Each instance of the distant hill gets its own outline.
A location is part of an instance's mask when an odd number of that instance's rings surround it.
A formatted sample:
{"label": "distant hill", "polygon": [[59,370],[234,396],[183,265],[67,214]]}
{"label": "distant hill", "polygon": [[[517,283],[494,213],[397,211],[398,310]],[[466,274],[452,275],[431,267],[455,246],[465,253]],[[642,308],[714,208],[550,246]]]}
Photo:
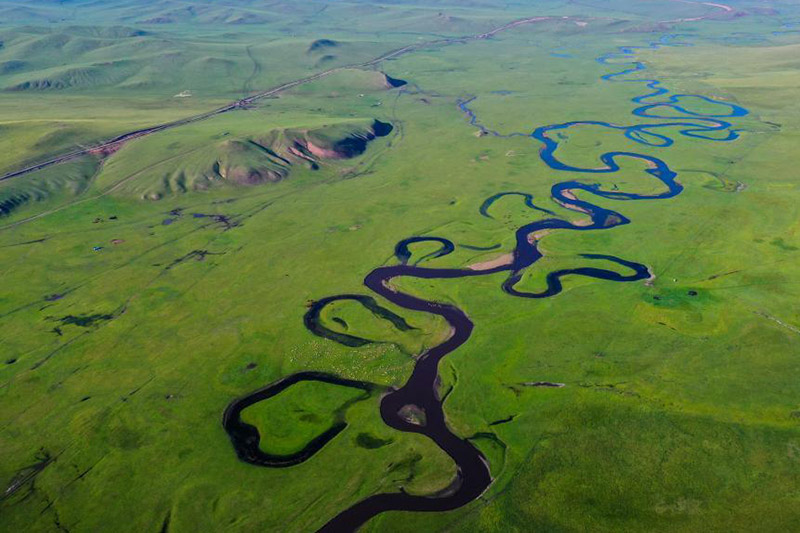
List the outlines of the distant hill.
{"label": "distant hill", "polygon": [[165,196],[226,186],[235,187],[264,185],[286,179],[296,167],[318,170],[328,162],[353,158],[365,153],[370,141],[391,134],[393,125],[377,120],[350,121],[312,129],[300,128],[271,130],[262,136],[244,137],[220,136],[208,146],[201,145],[187,151],[185,156],[172,159],[166,164],[158,164],[158,153],[151,156],[154,160],[150,161],[146,152],[132,145],[130,150],[123,149],[109,156],[105,163],[100,162],[103,154],[94,154],[59,167],[51,167],[21,179],[0,183],[0,215],[7,215],[27,203],[47,200],[60,195],[74,196],[85,192],[91,185],[100,192],[112,190],[116,195],[137,197],[142,199],[157,200]]}

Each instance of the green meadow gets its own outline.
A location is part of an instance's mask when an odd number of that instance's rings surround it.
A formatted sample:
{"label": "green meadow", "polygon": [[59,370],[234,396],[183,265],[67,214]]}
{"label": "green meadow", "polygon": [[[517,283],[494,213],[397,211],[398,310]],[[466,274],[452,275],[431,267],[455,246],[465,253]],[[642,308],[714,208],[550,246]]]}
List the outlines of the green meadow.
{"label": "green meadow", "polygon": [[[413,244],[411,263],[434,268],[465,268],[512,252],[517,228],[536,219],[584,219],[550,199],[553,184],[572,179],[647,195],[663,190],[640,160],[627,159],[618,173],[590,175],[552,170],[540,159],[540,143],[526,135],[541,125],[599,120],[624,126],[650,121],[631,115],[644,84],[601,82],[602,75],[621,69],[594,59],[621,46],[645,46],[672,32],[689,45],[637,51],[647,70],[628,77],[660,80],[673,94],[699,94],[740,104],[751,114],[730,120],[742,137],[729,143],[683,137],[677,127],[657,131],[676,140],[670,148],[645,147],[612,130],[589,125],[563,130],[557,156],[572,165],[591,168],[608,151],[638,152],[666,160],[686,190],[669,200],[627,201],[580,197],[626,215],[631,224],[600,231],[554,231],[538,242],[544,257],[523,273],[518,289],[541,292],[551,271],[589,266],[625,272],[617,263],[580,257],[584,253],[612,255],[647,265],[655,278],[628,284],[567,275],[562,294],[543,300],[515,298],[500,290],[506,273],[451,280],[396,279],[395,286],[418,297],[459,306],[476,325],[470,341],[441,361],[439,386],[449,427],[479,448],[489,462],[494,484],[477,500],[450,513],[382,513],[363,531],[793,531],[800,522],[800,195],[797,146],[800,141],[800,9],[790,1],[729,0],[738,15],[665,23],[714,13],[712,6],[670,1],[423,1],[198,2],[134,0],[0,1],[0,174],[129,132],[212,110],[246,96],[330,69],[339,69],[325,77],[205,120],[130,140],[111,153],[96,153],[0,182],[0,528],[4,531],[310,531],[371,494],[402,491],[425,496],[446,488],[457,472],[449,457],[424,436],[393,430],[379,416],[380,391],[405,384],[419,355],[448,338],[448,325],[436,316],[402,309],[370,293],[362,281],[376,266],[395,264],[395,244],[410,236],[438,236],[457,244],[454,253],[434,259],[435,243]],[[379,385],[373,393],[317,382],[302,383],[243,411],[242,419],[258,428],[263,452],[290,455],[339,421],[348,426],[305,463],[286,468],[261,468],[239,461],[221,422],[229,402],[294,372],[321,371]],[[302,320],[311,302],[336,294],[367,294],[412,327],[400,330],[354,301],[336,302],[320,315],[326,328],[372,341],[353,348],[311,334]],[[513,20],[537,16],[553,17],[476,41],[430,44],[367,68],[357,66],[396,48],[485,32]],[[482,217],[483,200],[504,190],[528,193],[554,216],[526,207],[520,196],[504,196]],[[515,137],[482,135],[457,104],[474,97],[469,106],[484,127]],[[409,82],[392,89],[384,75]]]}

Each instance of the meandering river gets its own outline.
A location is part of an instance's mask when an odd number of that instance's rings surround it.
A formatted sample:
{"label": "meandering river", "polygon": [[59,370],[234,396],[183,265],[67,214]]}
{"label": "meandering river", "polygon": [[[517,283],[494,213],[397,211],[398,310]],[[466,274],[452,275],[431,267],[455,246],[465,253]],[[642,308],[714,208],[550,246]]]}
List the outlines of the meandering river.
{"label": "meandering river", "polygon": [[[395,252],[398,264],[376,268],[363,280],[366,289],[401,308],[436,315],[448,322],[451,333],[445,341],[420,355],[409,379],[401,388],[386,390],[372,384],[344,379],[334,375],[307,372],[290,376],[235,401],[226,410],[223,423],[240,458],[258,466],[286,467],[308,459],[347,426],[343,420],[315,439],[302,450],[290,456],[272,456],[259,450],[259,431],[241,420],[241,411],[248,406],[272,397],[298,382],[313,380],[362,389],[368,394],[381,389],[380,415],[387,425],[399,431],[419,433],[427,437],[451,457],[457,467],[457,475],[450,487],[434,496],[415,496],[404,492],[380,493],[362,500],[330,520],[321,531],[353,531],[378,514],[388,511],[448,511],[477,499],[493,482],[486,458],[471,442],[450,430],[437,389],[440,361],[469,340],[474,325],[465,311],[453,305],[429,300],[399,290],[394,282],[401,278],[446,279],[484,276],[506,272],[501,290],[510,295],[532,299],[553,297],[562,291],[562,277],[583,276],[618,282],[636,282],[653,276],[644,264],[610,255],[582,254],[588,265],[548,273],[546,290],[536,294],[516,288],[525,270],[541,259],[537,236],[546,231],[603,231],[630,223],[623,213],[593,204],[586,197],[630,201],[660,200],[675,197],[683,191],[676,174],[662,158],[629,151],[611,151],[600,155],[598,165],[584,169],[559,159],[559,132],[584,126],[597,126],[621,132],[628,139],[649,147],[665,148],[673,144],[672,134],[705,141],[732,142],[740,136],[730,120],[748,115],[748,111],[739,105],[703,95],[673,94],[658,80],[631,76],[641,75],[647,67],[635,58],[638,50],[685,45],[668,36],[644,47],[623,47],[597,58],[598,62],[617,69],[601,78],[612,83],[641,84],[645,92],[632,99],[632,116],[648,122],[627,126],[597,120],[577,121],[541,126],[530,132],[501,133],[484,126],[471,105],[473,98],[458,103],[472,125],[495,137],[526,137],[541,145],[540,159],[553,170],[589,175],[617,173],[627,160],[643,161],[645,177],[662,183],[661,192],[646,194],[604,189],[596,183],[571,178],[552,185],[551,199],[564,208],[584,215],[584,221],[572,222],[536,205],[531,194],[515,191],[499,192],[483,202],[478,211],[485,217],[494,200],[509,194],[522,196],[527,206],[551,216],[533,221],[516,229],[516,244],[505,262],[480,270],[465,268],[436,268],[420,266],[421,262],[450,254],[460,246],[440,236],[413,236],[398,243]],[[344,299],[358,301],[375,314],[401,329],[408,326],[402,318],[380,306],[372,296],[340,295],[317,300],[306,315],[305,325],[315,334],[349,346],[360,346],[363,339],[331,330],[321,323],[320,312],[330,303]],[[440,248],[412,263],[411,244],[426,241],[438,243]],[[591,265],[599,259],[622,266],[625,274]],[[710,113],[695,109],[715,109]]]}

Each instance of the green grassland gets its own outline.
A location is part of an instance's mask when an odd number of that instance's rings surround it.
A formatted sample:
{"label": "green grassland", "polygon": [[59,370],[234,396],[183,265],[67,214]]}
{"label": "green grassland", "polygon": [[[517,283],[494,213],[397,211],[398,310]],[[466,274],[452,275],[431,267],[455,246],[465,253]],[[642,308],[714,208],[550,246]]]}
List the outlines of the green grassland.
{"label": "green grassland", "polygon": [[[435,235],[472,247],[419,263],[431,267],[464,267],[511,251],[516,227],[547,215],[527,208],[519,197],[503,197],[484,218],[478,210],[485,198],[502,191],[525,191],[560,217],[580,219],[548,198],[554,182],[584,177],[552,170],[542,162],[534,139],[480,136],[457,106],[459,99],[477,97],[470,105],[487,127],[509,133],[580,119],[636,124],[630,99],[642,93],[642,85],[598,81],[610,68],[593,60],[620,45],[647,45],[665,32],[649,28],[656,21],[695,16],[707,9],[678,2],[419,2],[198,2],[123,0],[116,2],[0,2],[0,170],[5,171],[122,133],[213,109],[237,98],[324,70],[359,63],[406,44],[480,32],[525,15],[580,16],[588,25],[558,19],[516,28],[485,41],[429,46],[370,68],[349,68],[235,111],[128,142],[114,154],[95,154],[1,183],[0,290],[0,484],[0,529],[11,531],[309,531],[320,527],[336,513],[381,490],[431,494],[447,486],[456,472],[450,459],[426,438],[388,428],[378,415],[379,396],[323,383],[304,384],[242,413],[263,435],[264,451],[291,454],[342,417],[348,427],[306,463],[285,469],[256,468],[238,460],[220,422],[229,401],[295,371],[316,370],[390,387],[404,383],[418,354],[447,337],[445,322],[378,301],[413,327],[403,332],[351,301],[326,308],[321,320],[332,329],[375,341],[354,349],[312,335],[302,323],[309,302],[335,294],[367,294],[362,278],[376,266],[394,263],[394,244],[412,235]],[[747,107],[752,114],[736,121],[742,139],[727,144],[679,137],[670,148],[648,148],[590,125],[569,130],[558,157],[588,167],[608,150],[644,152],[667,160],[687,190],[675,199],[637,202],[591,200],[624,213],[633,223],[607,231],[551,233],[539,245],[546,256],[524,275],[520,289],[542,290],[547,272],[587,265],[582,253],[609,254],[647,264],[656,277],[651,285],[566,277],[564,293],[546,300],[514,299],[499,290],[505,275],[442,281],[401,279],[396,284],[410,293],[460,306],[476,324],[472,339],[443,361],[441,389],[450,426],[487,456],[495,482],[479,500],[448,514],[388,513],[368,523],[369,531],[790,531],[800,522],[800,266],[800,196],[795,149],[800,138],[798,33],[774,33],[800,17],[791,2],[769,2],[778,13],[761,12],[763,2],[730,2],[749,16],[681,24],[673,30],[693,46],[640,51],[639,57],[673,93],[714,95]],[[333,150],[344,139],[365,137],[376,120],[393,124],[391,134],[368,141],[364,153],[344,158],[290,153],[298,141]],[[619,174],[592,176],[591,182],[647,194],[659,189],[639,162],[626,162]],[[381,73],[411,82],[404,90],[387,88]],[[412,262],[434,250],[426,243],[413,246]],[[557,389],[529,386],[542,381],[565,384]]]}

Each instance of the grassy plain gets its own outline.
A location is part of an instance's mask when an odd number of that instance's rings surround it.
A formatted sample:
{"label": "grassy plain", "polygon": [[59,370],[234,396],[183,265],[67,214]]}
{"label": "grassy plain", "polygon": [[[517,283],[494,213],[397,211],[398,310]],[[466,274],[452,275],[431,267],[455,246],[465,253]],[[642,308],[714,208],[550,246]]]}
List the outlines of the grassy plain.
{"label": "grassy plain", "polygon": [[[248,93],[334,66],[356,63],[410,42],[477,32],[520,16],[580,14],[590,24],[556,21],[521,27],[484,42],[428,48],[380,65],[381,70],[412,83],[403,92],[377,84],[377,73],[347,70],[235,112],[128,143],[102,162],[91,157],[0,184],[0,195],[23,189],[39,192],[0,219],[0,335],[2,339],[0,481],[13,489],[0,503],[0,523],[5,530],[279,530],[308,531],[369,494],[401,488],[422,495],[445,487],[455,473],[450,460],[423,437],[392,431],[380,421],[377,396],[347,409],[348,428],[308,462],[288,469],[260,469],[238,461],[219,421],[228,401],[296,370],[319,370],[390,386],[403,384],[417,354],[447,334],[442,322],[383,303],[418,329],[400,333],[356,305],[343,302],[322,319],[344,319],[353,335],[384,341],[353,349],[310,335],[302,321],[309,300],[342,293],[366,293],[360,282],[373,267],[392,262],[395,242],[411,235],[434,235],[496,251],[466,249],[421,264],[463,267],[510,251],[515,227],[544,214],[526,208],[519,197],[505,197],[492,207],[492,220],[477,213],[484,199],[500,191],[522,190],[563,217],[579,218],[548,200],[551,184],[578,176],[548,169],[532,139],[479,137],[455,104],[459,98],[478,96],[471,105],[488,127],[504,132],[529,132],[540,125],[583,119],[634,124],[632,99],[642,86],[599,82],[608,69],[593,58],[620,45],[645,45],[662,34],[622,30],[698,13],[697,6],[668,2],[598,2],[590,7],[560,3],[509,3],[503,11],[488,1],[431,8],[419,1],[376,5],[344,1],[315,16],[322,1],[266,8],[254,0],[227,11],[210,3],[188,13],[183,2],[129,2],[106,9],[84,10],[91,37],[49,3],[0,5],[22,18],[4,29],[2,61],[27,60],[36,68],[0,75],[4,89],[39,78],[77,80],[73,85],[2,92],[1,167],[8,170],[75,145],[212,108]],[[799,16],[790,4],[775,2],[778,15],[756,14],[757,4],[739,3],[745,18],[682,24],[678,29],[693,46],[641,52],[641,60],[674,92],[712,95],[738,102],[753,113],[735,124],[745,130],[738,142],[718,143],[678,138],[671,148],[650,149],[588,126],[570,132],[558,154],[572,164],[589,164],[608,149],[657,154],[678,172],[686,190],[674,200],[606,203],[634,222],[607,232],[556,232],[541,241],[546,257],[525,275],[521,288],[540,290],[547,271],[585,265],[579,253],[605,253],[648,264],[657,276],[652,286],[567,278],[563,294],[541,302],[512,298],[499,291],[503,275],[453,281],[399,281],[403,289],[466,309],[476,325],[471,341],[443,361],[442,373],[448,419],[459,434],[474,438],[491,462],[495,483],[479,501],[447,514],[385,514],[367,525],[367,531],[746,531],[790,530],[800,519],[800,408],[798,404],[800,201],[793,150],[800,133],[794,34],[772,34]],[[396,127],[357,158],[322,162],[317,172],[297,163],[284,180],[251,186],[222,183],[202,191],[166,187],[167,176],[198,171],[227,138],[261,139],[271,132],[361,123],[377,118]],[[304,396],[288,394],[244,414],[272,438],[264,449],[286,454],[323,429],[351,393],[315,383]],[[55,60],[29,50],[45,37],[22,24],[44,24],[74,48]],[[626,190],[653,191],[632,163],[620,173],[596,181]],[[144,50],[141,61],[108,30],[120,25],[149,32],[132,38]],[[346,44],[322,64],[307,48],[323,36]],[[183,54],[176,63],[150,70],[155,54]],[[562,389],[525,386],[537,380],[564,383]],[[92,65],[109,63],[111,71],[94,78]],[[162,194],[158,202],[145,199],[155,186]],[[208,70],[224,58],[230,71]],[[108,44],[87,50],[86,40]],[[431,250],[415,246],[416,258]]]}

